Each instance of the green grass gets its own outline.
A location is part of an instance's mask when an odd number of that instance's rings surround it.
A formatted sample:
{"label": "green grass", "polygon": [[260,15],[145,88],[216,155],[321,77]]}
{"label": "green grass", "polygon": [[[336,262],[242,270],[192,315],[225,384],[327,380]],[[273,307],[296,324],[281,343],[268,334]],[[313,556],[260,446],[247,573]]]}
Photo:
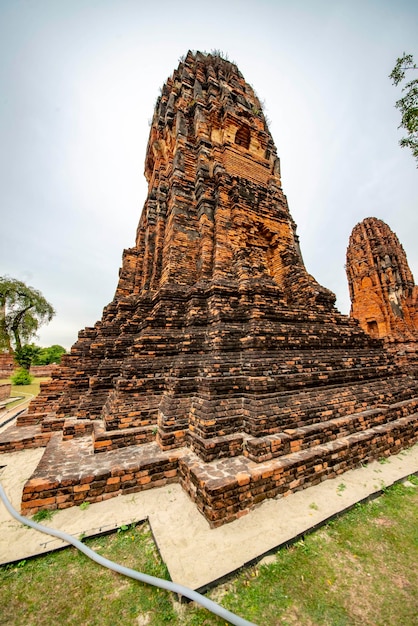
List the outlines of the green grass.
{"label": "green grass", "polygon": [[54,517],[52,516],[58,511],[53,511],[45,509],[40,509],[38,512],[33,515],[33,520],[38,523],[42,523],[44,521],[50,520]]}
{"label": "green grass", "polygon": [[[39,395],[40,387],[40,383],[50,379],[47,377],[39,377],[34,379],[30,385],[12,385],[11,392],[11,397],[15,397],[20,398],[21,396],[26,397],[25,393],[34,396]],[[18,404],[23,400],[19,399],[14,402],[7,405],[7,408],[10,408]],[[6,379],[0,379],[0,383],[9,383],[11,382],[10,378]]]}
{"label": "green grass", "polygon": [[[208,595],[230,610],[261,626],[287,625],[308,626],[362,626],[415,625],[418,605],[418,527],[417,523],[418,479],[412,476],[409,484],[399,484],[387,489],[381,497],[367,504],[358,505],[343,516],[288,548],[280,549],[269,564],[245,568],[228,582],[212,590]],[[134,626],[171,624],[181,626],[218,626],[226,623],[191,603],[181,605],[167,592],[133,581],[102,568],[71,547],[61,551],[13,565],[0,568],[0,624],[33,626],[55,624]],[[108,536],[89,540],[87,545],[108,558],[143,572],[165,578],[168,573],[156,550],[148,525],[142,524]]]}

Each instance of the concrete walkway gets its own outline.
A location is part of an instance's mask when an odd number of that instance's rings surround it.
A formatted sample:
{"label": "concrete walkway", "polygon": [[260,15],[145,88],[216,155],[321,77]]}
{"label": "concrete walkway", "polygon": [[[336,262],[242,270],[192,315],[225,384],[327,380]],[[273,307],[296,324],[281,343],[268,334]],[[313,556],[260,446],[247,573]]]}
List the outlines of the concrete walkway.
{"label": "concrete walkway", "polygon": [[4,431],[11,423],[15,421],[18,415],[26,410],[31,400],[35,395],[27,393],[23,393],[20,401],[17,405],[13,407],[7,408],[8,403],[0,408],[0,432]]}
{"label": "concrete walkway", "polygon": [[[293,540],[360,501],[379,494],[383,488],[418,472],[418,445],[387,459],[384,463],[374,462],[365,467],[347,472],[338,477],[283,498],[267,501],[242,518],[213,530],[178,484],[172,485],[127,496],[121,496],[89,506],[84,510],[74,507],[56,512],[51,520],[43,524],[61,529],[77,537],[81,535],[91,536],[115,529],[123,525],[148,519],[157,545],[173,581],[201,591],[243,566],[284,544]],[[17,561],[61,547],[65,544],[59,540],[21,525],[9,515],[2,502],[0,502],[0,564]],[[38,464],[45,449],[35,449],[0,455],[0,481],[13,506],[19,511],[23,485]]]}

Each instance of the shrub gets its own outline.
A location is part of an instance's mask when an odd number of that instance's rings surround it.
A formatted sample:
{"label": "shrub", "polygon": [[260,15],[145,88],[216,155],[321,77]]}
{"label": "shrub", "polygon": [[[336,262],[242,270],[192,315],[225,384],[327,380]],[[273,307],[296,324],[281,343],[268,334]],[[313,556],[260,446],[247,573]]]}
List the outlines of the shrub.
{"label": "shrub", "polygon": [[11,378],[13,384],[16,385],[28,385],[32,383],[33,382],[33,378],[30,374],[28,370],[23,368],[19,368]]}
{"label": "shrub", "polygon": [[59,345],[55,344],[53,346],[47,347],[38,348],[35,356],[32,362],[33,365],[46,365],[54,363],[59,364],[61,360],[62,355],[66,353],[65,348]]}
{"label": "shrub", "polygon": [[15,359],[22,369],[29,370],[31,365],[35,360],[36,355],[37,355],[41,349],[32,344],[33,345],[25,345],[17,349],[16,350],[14,355]]}

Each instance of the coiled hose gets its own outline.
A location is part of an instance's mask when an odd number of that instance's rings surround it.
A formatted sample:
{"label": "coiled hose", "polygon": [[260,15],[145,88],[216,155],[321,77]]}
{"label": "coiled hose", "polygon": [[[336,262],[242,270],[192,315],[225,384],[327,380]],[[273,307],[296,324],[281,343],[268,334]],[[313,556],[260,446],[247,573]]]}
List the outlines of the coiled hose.
{"label": "coiled hose", "polygon": [[185,597],[199,604],[214,614],[220,617],[233,625],[240,626],[256,626],[255,624],[246,620],[223,608],[223,607],[195,591],[179,584],[142,573],[126,567],[114,562],[99,555],[73,536],[61,531],[43,526],[35,522],[20,515],[12,506],[5,493],[0,483],[0,497],[11,516],[23,524],[33,528],[39,531],[56,537],[74,546],[88,557],[97,563],[113,571],[144,583],[170,591]]}

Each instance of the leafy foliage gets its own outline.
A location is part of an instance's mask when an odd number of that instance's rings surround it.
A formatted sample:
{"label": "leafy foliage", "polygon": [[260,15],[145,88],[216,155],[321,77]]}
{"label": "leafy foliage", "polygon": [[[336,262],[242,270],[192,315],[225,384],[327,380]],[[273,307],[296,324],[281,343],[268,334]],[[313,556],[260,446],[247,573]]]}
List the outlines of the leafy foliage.
{"label": "leafy foliage", "polygon": [[59,364],[61,360],[62,355],[66,353],[65,348],[57,344],[47,347],[38,347],[36,355],[32,363],[34,365],[46,365],[54,363]]}
{"label": "leafy foliage", "polygon": [[36,333],[41,325],[50,321],[55,314],[54,308],[43,296],[41,292],[15,279],[5,276],[0,276],[0,348],[7,349],[10,353],[14,348],[18,353],[22,348]]}
{"label": "leafy foliage", "polygon": [[66,353],[65,348],[57,344],[47,347],[41,347],[32,343],[32,344],[23,345],[21,349],[15,351],[15,359],[21,367],[29,369],[31,365],[39,365],[60,364],[62,355]]}
{"label": "leafy foliage", "polygon": [[15,359],[19,365],[29,371],[30,366],[34,363],[37,355],[41,349],[32,344],[27,344],[29,345],[24,345],[20,348],[16,350],[14,355]]}
{"label": "leafy foliage", "polygon": [[33,379],[28,370],[28,369],[22,367],[22,368],[18,369],[15,373],[11,378],[12,383],[19,386],[24,385],[29,385],[32,383]]}
{"label": "leafy foliage", "polygon": [[[400,127],[403,127],[407,132],[407,136],[402,138],[399,143],[403,147],[410,147],[418,166],[418,77],[414,79],[403,84],[402,93],[405,95],[397,101],[395,105],[401,112],[401,122]],[[394,68],[389,76],[396,87],[405,80],[406,72],[414,71],[418,70],[417,66],[414,62],[413,56],[404,52],[402,57],[398,58]]]}

